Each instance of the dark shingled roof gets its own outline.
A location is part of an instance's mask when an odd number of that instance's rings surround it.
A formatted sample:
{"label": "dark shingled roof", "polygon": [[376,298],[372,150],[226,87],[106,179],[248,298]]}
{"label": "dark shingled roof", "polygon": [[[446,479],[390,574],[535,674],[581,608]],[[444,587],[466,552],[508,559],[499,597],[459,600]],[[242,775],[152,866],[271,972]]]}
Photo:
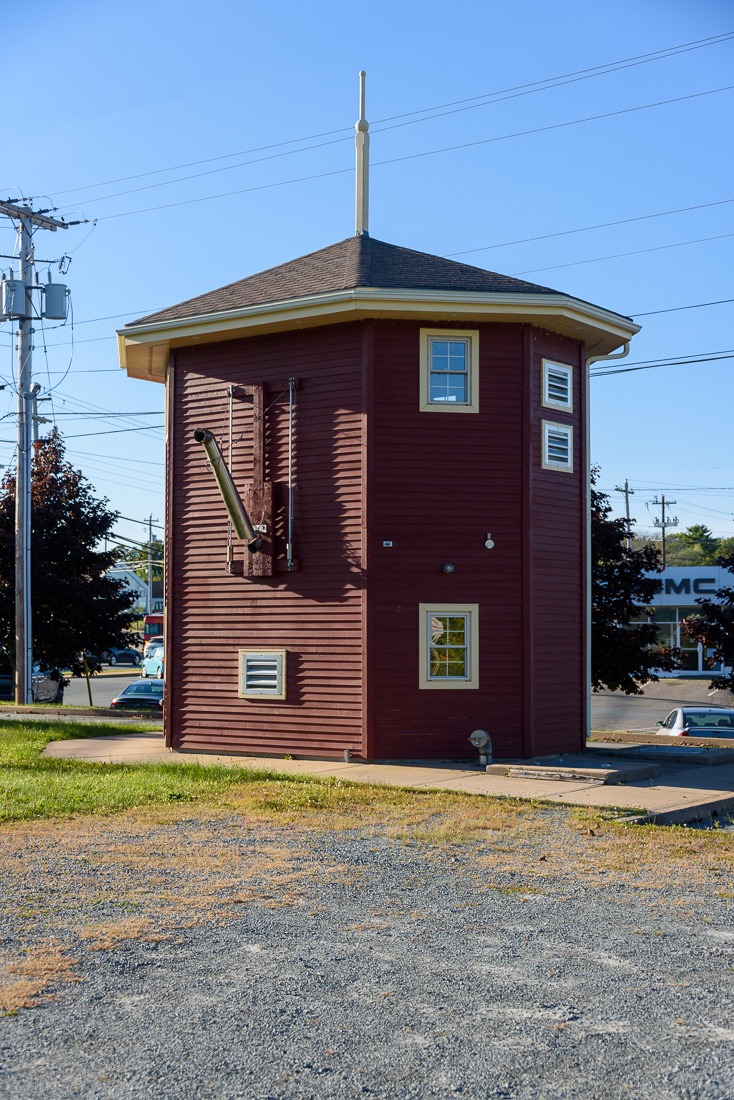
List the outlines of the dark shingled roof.
{"label": "dark shingled roof", "polygon": [[559,293],[548,288],[454,261],[383,242],[367,236],[354,236],[320,250],[139,319],[132,325],[171,321],[233,310],[361,287],[449,291],[470,291],[545,295]]}

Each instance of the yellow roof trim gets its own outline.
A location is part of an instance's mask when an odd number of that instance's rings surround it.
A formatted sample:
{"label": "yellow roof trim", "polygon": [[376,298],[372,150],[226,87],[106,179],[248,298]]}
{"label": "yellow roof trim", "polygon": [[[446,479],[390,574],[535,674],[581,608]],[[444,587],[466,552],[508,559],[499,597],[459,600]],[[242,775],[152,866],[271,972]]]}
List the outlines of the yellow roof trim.
{"label": "yellow roof trim", "polygon": [[461,321],[528,322],[581,341],[586,345],[588,354],[606,355],[620,347],[641,329],[628,318],[564,294],[501,294],[484,292],[356,288],[181,319],[129,325],[118,331],[119,362],[131,377],[165,382],[170,350],[176,347],[213,343],[268,332],[290,330],[375,317],[426,319],[436,322]]}

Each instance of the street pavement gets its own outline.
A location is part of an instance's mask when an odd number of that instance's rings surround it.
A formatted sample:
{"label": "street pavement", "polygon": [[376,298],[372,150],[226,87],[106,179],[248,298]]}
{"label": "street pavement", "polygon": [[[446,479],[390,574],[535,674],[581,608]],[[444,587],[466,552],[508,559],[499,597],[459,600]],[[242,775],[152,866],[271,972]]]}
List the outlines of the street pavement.
{"label": "street pavement", "polygon": [[[108,708],[111,700],[123,690],[127,685],[136,681],[140,678],[139,670],[126,666],[111,668],[105,667],[102,672],[89,678],[89,685],[92,696],[92,706]],[[64,691],[64,704],[71,706],[90,706],[90,701],[87,680],[82,677],[71,678]]]}
{"label": "street pavement", "polygon": [[[734,697],[728,692],[712,692],[708,680],[673,678],[646,685],[641,696],[627,696],[620,692],[602,691],[591,695],[592,730],[622,730],[656,732],[656,722],[664,718],[675,706],[696,704],[734,706]],[[90,678],[93,706],[107,708],[114,697],[126,686],[139,678],[139,671],[128,667],[104,668],[101,673]],[[65,690],[65,703],[72,706],[89,706],[89,697],[86,679],[73,677]]]}
{"label": "street pavement", "polygon": [[636,732],[657,732],[656,722],[664,719],[673,708],[684,705],[725,706],[734,708],[734,696],[727,691],[712,691],[709,679],[667,678],[644,686],[642,694],[638,696],[627,696],[620,692],[604,691],[592,694],[591,707],[591,730],[602,731],[622,730]]}

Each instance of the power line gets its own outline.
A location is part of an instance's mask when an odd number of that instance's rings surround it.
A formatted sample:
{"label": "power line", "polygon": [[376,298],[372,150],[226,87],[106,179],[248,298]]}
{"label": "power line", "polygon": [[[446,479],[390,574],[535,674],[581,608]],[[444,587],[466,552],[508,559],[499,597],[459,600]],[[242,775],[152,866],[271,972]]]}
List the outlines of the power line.
{"label": "power line", "polygon": [[56,418],[68,418],[77,419],[87,417],[97,419],[127,417],[131,418],[138,416],[160,416],[163,410],[154,410],[156,411],[128,412],[94,412],[76,411],[60,412],[56,414]]}
{"label": "power line", "polygon": [[[68,453],[86,457],[95,458],[101,460],[109,459],[110,461],[120,463],[120,456],[101,455],[94,452],[83,452],[74,450]],[[124,460],[126,464],[131,462],[138,464],[163,466],[164,464],[160,462],[153,461],[147,458],[143,459],[136,459],[125,456]]]}
{"label": "power line", "polygon": [[[725,42],[734,37],[734,32],[726,32],[718,35],[639,55],[503,89],[375,120],[372,125],[373,131],[393,129],[399,127],[384,125],[394,122],[404,126],[427,121],[450,114],[486,106],[522,95],[533,94],[567,84],[589,79],[660,60]],[[219,161],[277,149],[296,144],[344,135],[343,140],[353,133],[353,127],[349,126],[216,156],[192,161],[87,185],[83,185],[54,192],[55,197],[108,186]],[[301,148],[280,155],[289,155],[321,147],[327,142],[320,145]],[[174,183],[180,180],[171,180],[164,183]],[[416,118],[419,114],[426,117]]]}
{"label": "power line", "polygon": [[653,369],[663,367],[681,366],[720,361],[734,358],[734,352],[729,353],[721,353],[695,358],[691,357],[671,360],[652,361],[638,365],[631,364],[624,367],[614,367],[598,370],[590,369],[590,378]]}
{"label": "power line", "polygon": [[[384,166],[477,147],[506,140],[549,132],[615,117],[700,98],[732,90],[734,84],[695,93],[576,119],[482,139],[372,162],[373,166]],[[144,213],[177,208],[183,206],[296,184],[354,172],[353,167],[349,167],[268,183],[200,197],[99,216],[96,221],[112,220]]]}
{"label": "power line", "polygon": [[545,234],[522,239],[483,246],[445,254],[448,258],[492,249],[508,247],[592,231],[600,229],[649,220],[676,214],[690,212],[717,206],[734,203],[734,199],[730,198],[692,206],[657,212],[645,215],[621,219],[603,223]]}
{"label": "power line", "polygon": [[726,233],[690,240],[609,255],[530,269],[509,273],[513,276],[524,275],[588,264],[618,258],[623,258],[686,246],[699,243],[703,243],[733,237],[734,233]]}
{"label": "power line", "polygon": [[632,316],[636,318],[678,311],[701,308],[722,304],[728,304],[734,302],[734,299],[725,299],[674,307],[652,311],[634,313]]}

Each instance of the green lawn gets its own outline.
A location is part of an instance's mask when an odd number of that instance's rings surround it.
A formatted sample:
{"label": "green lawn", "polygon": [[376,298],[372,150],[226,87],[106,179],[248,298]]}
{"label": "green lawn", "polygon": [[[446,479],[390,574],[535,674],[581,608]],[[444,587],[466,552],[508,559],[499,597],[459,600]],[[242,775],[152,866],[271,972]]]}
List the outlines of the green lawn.
{"label": "green lawn", "polygon": [[40,754],[50,741],[110,735],[123,728],[127,732],[143,732],[152,728],[143,724],[118,727],[109,723],[75,722],[36,722],[30,719],[22,721],[0,721],[0,822],[88,813],[111,813],[134,806],[191,801],[208,797],[244,783],[273,778],[269,773],[247,769],[179,762],[162,764],[101,764],[44,757]]}

